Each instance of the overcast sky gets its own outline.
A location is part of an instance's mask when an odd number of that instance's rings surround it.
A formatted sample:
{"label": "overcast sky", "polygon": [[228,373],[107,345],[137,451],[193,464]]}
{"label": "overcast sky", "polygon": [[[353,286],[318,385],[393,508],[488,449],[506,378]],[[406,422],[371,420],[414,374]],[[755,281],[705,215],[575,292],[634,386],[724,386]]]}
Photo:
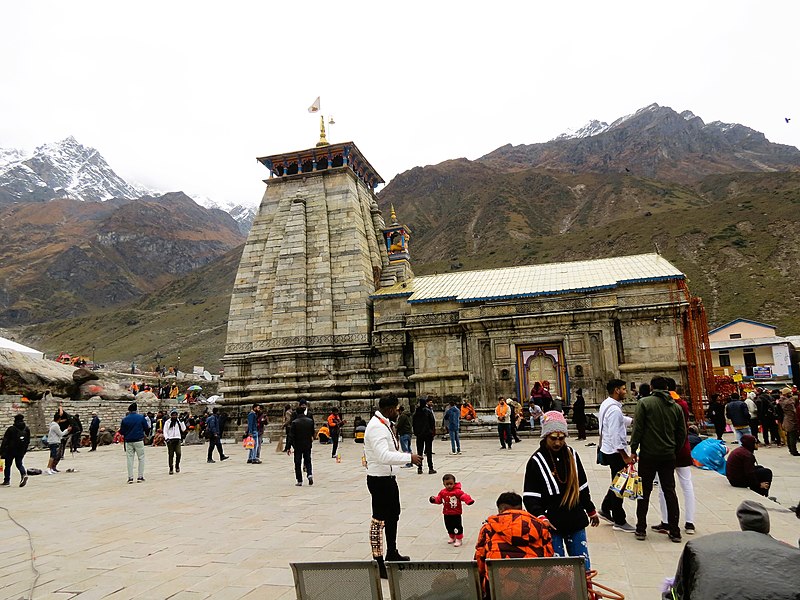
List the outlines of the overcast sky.
{"label": "overcast sky", "polygon": [[800,1],[705,1],[469,2],[323,2],[119,1],[0,2],[0,147],[32,147],[70,135],[99,150],[123,178],[163,190],[184,190],[220,201],[258,205],[268,173],[254,157],[313,146],[318,138],[318,118],[306,109],[320,95],[323,115],[336,118],[329,141],[354,141],[386,181],[405,170],[458,157],[476,158],[502,145],[541,142],[595,118],[609,122],[655,101],[679,111],[689,109],[706,121],[738,122],[764,132],[771,141],[800,146],[800,126],[797,31]]}

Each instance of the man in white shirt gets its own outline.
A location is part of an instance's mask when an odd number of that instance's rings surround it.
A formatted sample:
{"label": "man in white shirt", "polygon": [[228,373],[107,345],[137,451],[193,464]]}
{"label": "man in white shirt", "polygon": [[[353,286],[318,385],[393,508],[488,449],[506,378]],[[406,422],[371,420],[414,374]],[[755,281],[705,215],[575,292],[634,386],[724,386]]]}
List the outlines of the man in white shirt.
{"label": "man in white shirt", "polygon": [[419,455],[401,452],[398,438],[393,421],[398,417],[398,398],[392,394],[379,400],[379,408],[367,425],[364,437],[364,454],[367,471],[367,486],[371,495],[372,507],[372,517],[370,527],[370,540],[373,558],[378,564],[382,579],[387,577],[383,555],[382,530],[385,529],[387,551],[385,561],[409,561],[408,557],[400,555],[396,547],[398,521],[401,512],[399,490],[396,477],[403,465],[412,463],[421,468],[423,458]]}
{"label": "man in white shirt", "polygon": [[[603,458],[603,464],[609,467],[612,481],[618,472],[634,461],[628,452],[627,428],[633,420],[622,413],[622,404],[627,394],[626,383],[618,379],[612,379],[607,384],[607,391],[609,395],[600,406],[598,421],[601,440],[600,452]],[[613,530],[631,533],[635,532],[635,527],[627,522],[622,499],[609,489],[597,514],[602,518],[613,523]]]}
{"label": "man in white shirt", "polygon": [[175,470],[180,474],[181,446],[182,436],[186,429],[185,424],[178,419],[178,413],[177,409],[172,409],[170,413],[170,418],[165,421],[163,427],[163,433],[168,452],[169,475],[174,474],[173,463],[173,459]]}

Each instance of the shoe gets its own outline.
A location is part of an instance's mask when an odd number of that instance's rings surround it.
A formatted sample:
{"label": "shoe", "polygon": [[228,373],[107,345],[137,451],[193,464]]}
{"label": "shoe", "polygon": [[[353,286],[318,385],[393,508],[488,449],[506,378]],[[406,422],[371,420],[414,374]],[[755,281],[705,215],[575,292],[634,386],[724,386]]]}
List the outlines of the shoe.
{"label": "shoe", "polygon": [[449,544],[453,544],[455,541],[455,537],[454,539],[451,535],[448,540],[447,543]]}
{"label": "shoe", "polygon": [[456,455],[459,453],[451,451],[450,454],[451,455]]}
{"label": "shoe", "polygon": [[77,449],[73,451],[76,453],[78,453],[81,451]]}
{"label": "shoe", "polygon": [[635,535],[635,539],[641,541],[645,540],[647,535],[646,531],[642,531],[636,530],[634,534]]}
{"label": "shoe", "polygon": [[97,450],[95,449],[90,449],[89,452],[93,452]]}
{"label": "shoe", "polygon": [[622,532],[631,533],[635,532],[637,528],[626,522],[621,524],[614,524],[612,528],[613,530]]}
{"label": "shoe", "polygon": [[597,515],[602,519],[612,524],[614,524],[614,522],[610,514],[607,513],[601,510],[597,510]]}
{"label": "shoe", "polygon": [[247,460],[247,464],[252,464],[253,462],[253,460],[249,459]]}
{"label": "shoe", "polygon": [[501,450],[506,449],[506,446],[501,446],[500,448]]}
{"label": "shoe", "polygon": [[294,484],[298,487],[303,486],[302,481],[299,481]]}
{"label": "shoe", "polygon": [[437,472],[437,471],[433,469],[429,469],[428,474],[436,474]]}
{"label": "shoe", "polygon": [[137,483],[143,482],[145,481],[144,477],[138,477],[137,479]]}
{"label": "shoe", "polygon": [[462,540],[460,539],[456,539],[453,545],[455,546],[453,547],[460,547],[462,544]]}
{"label": "shoe", "polygon": [[2,481],[4,482],[0,483],[0,486],[10,486],[10,482],[8,481]]}
{"label": "shoe", "polygon": [[171,468],[169,471],[169,475],[175,474],[174,473],[174,472]]}
{"label": "shoe", "polygon": [[401,555],[397,550],[387,552],[386,559],[384,560],[391,562],[405,562],[410,561],[410,557]]}
{"label": "shoe", "polygon": [[[585,447],[591,447],[596,446],[596,443],[592,442],[590,442],[586,444]],[[584,440],[587,438],[583,438]]]}
{"label": "shoe", "polygon": [[19,487],[25,487],[25,484],[26,486],[28,480],[28,476],[26,474],[22,479],[19,485]]}
{"label": "shoe", "polygon": [[401,468],[411,468],[413,465],[409,463],[410,464],[402,465]]}
{"label": "shoe", "polygon": [[457,452],[458,455],[461,455],[462,453],[463,452],[459,449]]}
{"label": "shoe", "polygon": [[207,463],[215,463],[216,461],[212,459],[207,459]]}
{"label": "shoe", "polygon": [[664,534],[668,534],[669,532],[669,525],[663,522],[657,525],[651,526],[651,530],[655,531],[656,532]]}
{"label": "shoe", "polygon": [[675,535],[669,534],[669,536],[668,536],[670,541],[676,543],[681,543],[682,539],[680,535]]}
{"label": "shoe", "polygon": [[684,527],[686,534],[691,535],[695,534],[696,530],[694,524],[692,523],[686,522],[688,523],[685,523]]}
{"label": "shoe", "polygon": [[133,484],[134,482],[133,478],[128,478],[127,483],[129,484]]}
{"label": "shoe", "polygon": [[177,473],[181,473],[179,472],[181,471],[179,466],[175,466],[177,467],[175,469]]}
{"label": "shoe", "polygon": [[55,467],[51,470],[55,473],[60,473],[60,471],[56,468]]}
{"label": "shoe", "polygon": [[379,574],[381,579],[388,579],[388,575],[383,557],[380,556],[372,558],[377,562],[379,570]]}
{"label": "shoe", "polygon": [[313,486],[314,483],[312,475],[308,477],[308,482],[309,486]]}
{"label": "shoe", "polygon": [[226,455],[227,456],[222,456],[220,459],[220,461],[224,461],[229,459],[230,457]]}
{"label": "shoe", "polygon": [[262,464],[262,461],[259,459],[253,459],[252,463],[255,464]]}
{"label": "shoe", "polygon": [[417,471],[418,474],[422,474],[423,472],[422,468],[420,466]]}

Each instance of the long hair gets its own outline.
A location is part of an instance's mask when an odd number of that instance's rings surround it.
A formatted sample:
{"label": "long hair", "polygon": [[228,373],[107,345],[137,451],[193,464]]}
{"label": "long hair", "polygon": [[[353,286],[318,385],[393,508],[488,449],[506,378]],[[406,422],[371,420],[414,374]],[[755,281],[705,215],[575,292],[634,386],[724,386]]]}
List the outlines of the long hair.
{"label": "long hair", "polygon": [[540,443],[540,447],[543,454],[552,458],[554,472],[556,469],[555,458],[560,457],[567,466],[566,478],[562,486],[563,491],[561,505],[566,508],[574,508],[579,502],[580,489],[576,462],[572,452],[565,443],[558,453],[553,453],[547,446],[547,441],[544,437]]}

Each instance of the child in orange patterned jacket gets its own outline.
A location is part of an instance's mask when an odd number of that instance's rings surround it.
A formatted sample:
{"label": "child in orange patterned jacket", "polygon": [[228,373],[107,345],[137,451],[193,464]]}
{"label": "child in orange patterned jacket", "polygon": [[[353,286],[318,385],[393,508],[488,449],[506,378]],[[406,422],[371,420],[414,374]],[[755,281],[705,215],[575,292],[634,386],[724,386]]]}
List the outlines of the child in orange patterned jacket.
{"label": "child in orange patterned jacket", "polygon": [[456,482],[455,476],[451,474],[445,474],[442,479],[445,487],[441,490],[437,496],[430,496],[429,501],[434,504],[443,504],[444,523],[449,535],[448,543],[452,544],[456,547],[461,546],[463,537],[462,510],[462,502],[470,506],[475,502],[468,494],[461,489],[461,484]]}

